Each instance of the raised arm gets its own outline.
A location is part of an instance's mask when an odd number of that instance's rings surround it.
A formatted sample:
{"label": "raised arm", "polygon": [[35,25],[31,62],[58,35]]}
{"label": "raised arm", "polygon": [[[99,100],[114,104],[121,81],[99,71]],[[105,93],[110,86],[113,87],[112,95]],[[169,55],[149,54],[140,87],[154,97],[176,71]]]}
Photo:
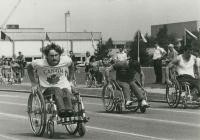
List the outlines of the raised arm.
{"label": "raised arm", "polygon": [[75,72],[75,67],[71,62],[71,66],[70,64],[68,68],[69,69],[69,73],[68,78],[69,82],[72,82],[73,80],[73,76]]}
{"label": "raised arm", "polygon": [[177,58],[174,58],[166,67],[165,71],[166,77],[166,83],[170,85],[172,84],[169,78],[169,74],[170,70],[171,69],[175,66],[178,65],[179,61]]}
{"label": "raised arm", "polygon": [[38,79],[35,78],[35,71],[31,63],[29,65],[28,63],[27,69],[28,75],[31,82],[32,87],[36,86],[38,83]]}
{"label": "raised arm", "polygon": [[113,66],[112,64],[110,67],[106,68],[105,73],[105,78],[108,84],[110,82],[110,78],[109,74],[110,76],[110,71],[114,69]]}

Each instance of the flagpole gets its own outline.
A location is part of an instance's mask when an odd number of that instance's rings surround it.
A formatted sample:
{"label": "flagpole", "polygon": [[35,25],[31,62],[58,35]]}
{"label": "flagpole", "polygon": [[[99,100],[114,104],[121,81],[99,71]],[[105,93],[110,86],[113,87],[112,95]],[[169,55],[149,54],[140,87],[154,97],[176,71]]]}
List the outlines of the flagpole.
{"label": "flagpole", "polygon": [[184,27],[184,46],[186,46],[186,29]]}
{"label": "flagpole", "polygon": [[139,30],[138,33],[138,62],[140,62],[139,49]]}

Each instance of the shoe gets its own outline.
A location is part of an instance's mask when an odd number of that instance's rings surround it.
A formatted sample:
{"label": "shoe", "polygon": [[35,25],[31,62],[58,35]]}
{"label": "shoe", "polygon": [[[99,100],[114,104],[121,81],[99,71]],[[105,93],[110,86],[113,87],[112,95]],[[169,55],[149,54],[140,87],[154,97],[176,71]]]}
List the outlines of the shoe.
{"label": "shoe", "polygon": [[126,106],[129,106],[134,102],[129,100],[127,101],[126,102]]}
{"label": "shoe", "polygon": [[66,112],[66,116],[69,117],[70,117],[74,114],[73,110],[69,109],[64,112]]}
{"label": "shoe", "polygon": [[67,112],[63,109],[61,110],[59,110],[58,115],[60,117],[64,117],[66,113]]}
{"label": "shoe", "polygon": [[145,101],[147,100],[142,100],[141,105],[143,107],[149,107],[149,104]]}

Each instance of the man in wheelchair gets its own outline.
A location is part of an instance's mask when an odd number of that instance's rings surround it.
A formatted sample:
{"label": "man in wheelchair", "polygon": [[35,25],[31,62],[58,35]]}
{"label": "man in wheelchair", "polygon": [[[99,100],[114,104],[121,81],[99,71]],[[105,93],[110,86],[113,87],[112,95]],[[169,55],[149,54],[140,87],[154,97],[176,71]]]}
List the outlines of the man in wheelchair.
{"label": "man in wheelchair", "polygon": [[[175,68],[177,73],[178,73],[178,76],[176,77],[179,83],[181,84],[185,82],[187,82],[193,87],[197,88],[198,92],[198,95],[196,96],[200,97],[200,84],[199,73],[199,69],[197,63],[196,58],[193,54],[192,56],[192,48],[189,46],[184,46],[183,49],[183,54],[178,55],[178,56],[171,61],[166,67],[166,84],[171,85],[172,85],[172,81],[170,81],[169,77],[170,77],[169,73],[170,69]],[[195,70],[197,71],[197,75],[195,79]]]}
{"label": "man in wheelchair", "polygon": [[[33,89],[38,87],[39,86],[43,94],[44,95],[49,94],[53,94],[58,111],[58,115],[61,117],[67,116],[71,116],[73,113],[72,104],[71,97],[72,99],[71,86],[72,86],[71,81],[73,73],[72,62],[71,58],[68,56],[62,56],[62,55],[64,51],[60,46],[53,43],[51,43],[42,49],[42,53],[44,54],[45,58],[43,59],[37,59],[35,60],[27,66],[27,69],[28,73],[32,86]],[[36,75],[35,77],[35,73],[37,73]]]}
{"label": "man in wheelchair", "polygon": [[142,87],[144,84],[144,75],[143,71],[142,71],[139,63],[138,62],[131,59],[130,60],[118,61],[112,65],[108,68],[107,68],[105,73],[107,84],[109,84],[110,83],[109,72],[113,70],[117,71],[116,72],[116,80],[119,85],[122,89],[124,96],[125,100],[125,104],[126,106],[130,106],[132,103],[131,99],[130,98],[130,88],[132,91],[135,95],[139,102],[142,107],[149,107],[149,106],[144,97],[142,93],[143,92],[138,86],[135,82],[135,75],[137,72],[140,76],[140,80]]}

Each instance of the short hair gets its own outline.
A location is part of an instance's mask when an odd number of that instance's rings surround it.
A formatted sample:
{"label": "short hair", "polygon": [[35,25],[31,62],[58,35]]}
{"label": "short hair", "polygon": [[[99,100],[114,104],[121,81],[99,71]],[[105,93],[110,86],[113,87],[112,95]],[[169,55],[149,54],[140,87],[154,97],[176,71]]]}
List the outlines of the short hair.
{"label": "short hair", "polygon": [[48,44],[46,47],[42,48],[42,53],[47,56],[50,51],[50,50],[54,50],[59,53],[60,56],[64,51],[65,50],[58,45],[54,43],[50,43],[52,44]]}

